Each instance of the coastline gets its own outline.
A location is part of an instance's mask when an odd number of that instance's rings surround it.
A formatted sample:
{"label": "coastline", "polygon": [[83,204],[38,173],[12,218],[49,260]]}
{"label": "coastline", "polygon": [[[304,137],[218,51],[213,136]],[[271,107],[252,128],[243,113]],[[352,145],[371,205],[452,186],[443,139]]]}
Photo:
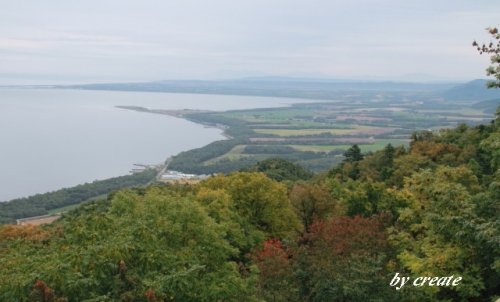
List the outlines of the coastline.
{"label": "coastline", "polygon": [[[9,125],[0,130],[0,137],[5,138],[0,162],[4,169],[0,177],[5,187],[0,192],[0,203],[72,187],[97,180],[103,180],[128,174],[134,163],[155,164],[164,162],[167,157],[208,144],[214,141],[226,139],[223,130],[201,125],[187,120],[143,115],[114,108],[117,104],[132,105],[134,102],[155,108],[166,99],[164,95],[127,94],[111,92],[51,89],[28,89],[2,89],[0,104],[2,108],[0,125]],[[210,109],[212,100],[203,103],[203,98],[195,97],[191,99],[187,97],[178,99],[171,95],[168,99],[173,108],[182,108],[184,102],[195,108]],[[221,105],[214,104],[216,110]],[[199,107],[192,105],[199,103]]]}
{"label": "coastline", "polygon": [[140,112],[156,114],[166,115],[177,118],[183,119],[197,124],[202,125],[206,128],[213,128],[221,130],[221,135],[228,139],[233,139],[233,137],[227,134],[226,131],[228,128],[227,126],[219,123],[215,124],[208,123],[201,121],[192,119],[186,116],[187,115],[201,113],[216,113],[221,111],[208,110],[188,109],[173,110],[157,109],[152,109],[144,107],[138,106],[127,106],[117,105],[116,108],[135,111]]}
{"label": "coastline", "polygon": [[[87,101],[95,107],[93,99],[99,100],[98,110],[108,110],[107,106],[113,107],[111,111],[115,111],[115,108],[132,111],[165,115],[180,119],[209,128],[217,129],[217,136],[210,139],[204,134],[197,141],[201,144],[197,146],[187,146],[184,150],[177,148],[170,152],[161,151],[162,155],[157,162],[163,161],[168,156],[175,157],[173,169],[188,173],[195,173],[192,168],[196,165],[201,169],[212,163],[208,157],[214,154],[213,158],[222,158],[221,155],[228,154],[224,159],[228,160],[256,158],[256,151],[248,153],[243,152],[247,145],[257,145],[261,151],[268,145],[284,145],[290,145],[296,154],[288,156],[292,161],[309,160],[314,167],[327,166],[330,162],[323,164],[323,159],[315,155],[331,152],[333,147],[351,144],[367,144],[374,143],[377,135],[384,135],[384,133],[374,132],[380,130],[378,125],[359,126],[359,120],[350,121],[352,128],[361,127],[357,132],[345,133],[345,129],[321,125],[321,120],[314,120],[321,117],[330,110],[335,111],[336,106],[340,106],[342,110],[348,110],[343,107],[351,105],[349,99],[340,102],[326,103],[319,100],[312,102],[302,99],[296,103],[282,103],[266,96],[258,96],[270,99],[268,103],[247,103],[248,99],[234,99],[235,103],[246,104],[242,106],[232,106],[226,107],[228,99],[225,95],[221,95],[220,99],[210,99],[202,103],[200,98],[194,98],[195,102],[190,102],[190,99],[182,98],[178,95],[169,99],[169,93],[157,93],[156,97],[150,100],[141,95],[142,91],[133,91],[137,93],[130,97],[118,91],[108,91],[101,96],[101,90],[93,91],[85,89],[66,89],[47,87],[47,89],[40,90],[25,89],[22,91],[35,91],[36,98],[48,96],[58,98],[57,102],[49,103],[55,113],[58,105],[64,105],[61,101],[73,96],[73,92],[84,92],[80,95],[76,94],[76,104],[83,103],[87,106]],[[128,118],[137,119],[133,116],[139,116],[138,120],[144,120],[139,124],[134,125],[135,130],[128,126],[120,132],[134,130],[134,136],[126,135],[129,141],[136,139],[137,129],[142,130],[149,129],[144,133],[156,132],[155,141],[161,141],[172,146],[181,145],[186,138],[197,139],[196,132],[186,133],[187,124],[180,128],[174,123],[167,124],[167,126],[156,124],[151,130],[145,123],[148,118],[140,117],[142,115],[122,114],[117,109],[119,115],[113,115],[120,122]],[[282,122],[279,128],[274,126],[273,119],[266,120],[266,111],[280,110],[289,110],[285,108],[310,111],[304,115],[287,117],[278,117],[278,122]],[[183,171],[176,163],[181,156],[184,162],[191,162],[190,170]],[[238,117],[238,112],[245,111],[251,112],[250,122]],[[146,142],[147,150],[158,150],[158,144]],[[382,107],[378,104],[371,103],[365,99],[361,105]],[[101,180],[118,175],[124,175],[122,171],[112,176],[96,177]],[[151,109],[161,107],[168,103],[168,108],[179,108],[179,109]],[[165,137],[164,133],[177,134],[175,138]],[[315,125],[301,125],[300,119]],[[400,142],[405,140],[399,136],[393,139]],[[267,153],[262,151],[260,156],[279,153]],[[141,106],[136,106],[138,98],[141,98]],[[134,162],[147,163],[149,160],[139,160]],[[211,102],[216,102],[216,106],[206,106]],[[345,117],[341,120],[332,122],[345,123]],[[326,148],[327,143],[331,143],[332,148]],[[403,102],[399,106],[407,106],[411,106]],[[193,108],[203,108],[205,109],[180,109],[180,108]],[[405,123],[404,116],[398,122]],[[24,196],[30,196],[38,193],[29,193]],[[409,125],[404,129],[410,129],[414,125]],[[86,141],[87,145],[92,146],[91,141]],[[150,95],[155,96],[154,92],[148,91]],[[131,123],[127,120],[126,124],[134,124],[136,120]],[[50,167],[53,174],[58,173]],[[37,192],[46,192],[49,190],[40,190]],[[384,136],[380,138],[385,144]],[[73,185],[60,186],[68,188]],[[299,119],[299,124],[293,124]],[[105,155],[111,158],[115,155]],[[113,99],[116,92],[117,99]],[[5,202],[13,199],[4,199]],[[360,105],[355,103],[357,109]],[[220,154],[215,156],[215,151]],[[317,106],[311,110],[311,106]],[[260,117],[264,121],[258,121]],[[48,110],[49,116],[52,111]],[[319,131],[330,131],[325,133]],[[80,166],[73,169],[78,170]],[[198,107],[194,104],[201,104]],[[222,144],[214,144],[218,142]]]}
{"label": "coastline", "polygon": [[[63,89],[59,87],[34,85],[2,87],[2,104],[7,106],[0,116],[8,127],[0,132],[0,136],[14,137],[8,128],[21,129],[15,132],[15,137],[25,137],[25,142],[34,141],[41,147],[36,156],[32,156],[30,145],[22,146],[28,160],[19,165],[19,144],[7,141],[4,157],[13,159],[0,162],[6,171],[13,171],[0,176],[5,186],[11,188],[0,195],[0,202],[4,202],[71,187],[96,180],[102,180],[127,174],[134,163],[163,163],[166,157],[199,148],[217,141],[226,141],[234,138],[226,125],[202,121],[194,117],[199,113],[222,112],[229,110],[244,110],[256,108],[268,108],[287,107],[296,103],[309,102],[302,99],[275,98],[267,96],[242,96],[147,92],[135,91],[108,91],[80,89]],[[130,110],[166,115],[184,120],[178,123],[176,119],[150,118],[135,114]],[[34,132],[50,133],[54,141],[50,146],[44,145],[43,136]],[[16,99],[23,100],[23,106],[34,109],[19,111],[16,104],[9,102]],[[172,110],[158,110],[141,108],[136,104],[150,108],[175,108]],[[35,129],[24,126],[31,123],[41,125]],[[40,181],[39,174],[49,172],[46,176]],[[65,143],[58,148],[52,148],[59,142]],[[43,115],[30,112],[45,110]],[[118,142],[111,144],[107,143],[118,137]],[[197,110],[185,110],[181,108],[200,108]],[[124,114],[116,108],[130,111]],[[106,164],[111,164],[111,169],[104,169]],[[78,173],[68,171],[70,166]],[[133,159],[126,162],[128,156]],[[84,159],[75,162],[75,158]],[[42,172],[33,174],[33,170]],[[15,184],[12,179],[19,179]],[[77,127],[75,132],[70,129]]]}

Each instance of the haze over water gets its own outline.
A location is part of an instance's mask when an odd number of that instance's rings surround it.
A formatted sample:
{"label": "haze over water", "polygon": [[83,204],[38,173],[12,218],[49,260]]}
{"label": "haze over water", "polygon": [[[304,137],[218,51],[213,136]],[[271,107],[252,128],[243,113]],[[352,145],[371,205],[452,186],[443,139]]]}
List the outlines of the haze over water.
{"label": "haze over water", "polygon": [[213,141],[223,139],[220,129],[210,128],[181,119],[163,115],[145,113],[115,108],[119,105],[140,106],[157,109],[196,109],[219,110],[276,107],[306,101],[302,100],[257,97],[158,93],[41,89],[6,89],[0,89],[0,201],[42,193],[95,180],[128,174],[134,163],[155,164],[163,162],[167,157],[186,150],[203,146]]}

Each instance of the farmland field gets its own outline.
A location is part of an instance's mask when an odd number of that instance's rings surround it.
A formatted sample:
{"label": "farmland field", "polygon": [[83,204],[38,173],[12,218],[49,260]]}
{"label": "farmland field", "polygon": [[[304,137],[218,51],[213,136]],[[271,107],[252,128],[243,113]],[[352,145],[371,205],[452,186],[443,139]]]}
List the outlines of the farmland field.
{"label": "farmland field", "polygon": [[[388,144],[395,146],[408,146],[408,140],[389,139],[387,140],[378,140],[373,143],[369,144],[359,144],[361,151],[365,153],[367,152],[371,152],[379,150],[383,148]],[[291,145],[289,146],[299,151],[325,152],[328,152],[336,150],[342,150],[344,151],[350,148],[353,145],[347,144],[342,145]]]}
{"label": "farmland field", "polygon": [[372,135],[388,133],[392,132],[395,129],[391,128],[374,127],[358,125],[354,125],[349,129],[253,129],[256,133],[263,134],[270,134],[280,136],[303,136],[323,134],[344,135]]}
{"label": "farmland field", "polygon": [[193,121],[222,128],[230,140],[215,142],[204,147],[179,154],[172,159],[171,168],[190,173],[212,173],[233,171],[253,164],[261,160],[272,157],[280,157],[300,164],[313,171],[326,170],[341,162],[343,153],[354,144],[358,144],[363,153],[374,152],[388,145],[407,147],[411,134],[416,131],[436,131],[435,129],[451,128],[461,123],[473,124],[484,123],[492,118],[492,113],[474,107],[474,102],[457,102],[440,98],[433,98],[420,92],[365,92],[356,94],[351,91],[344,94],[339,93],[336,100],[311,103],[295,104],[290,107],[192,113],[183,116]]}

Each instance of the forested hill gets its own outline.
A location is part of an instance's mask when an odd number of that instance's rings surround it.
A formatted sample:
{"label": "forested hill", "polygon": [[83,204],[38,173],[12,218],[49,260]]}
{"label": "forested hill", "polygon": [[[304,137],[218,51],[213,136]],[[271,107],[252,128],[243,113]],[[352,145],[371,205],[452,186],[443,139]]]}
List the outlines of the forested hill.
{"label": "forested hill", "polygon": [[496,89],[487,89],[487,84],[488,80],[478,79],[463,84],[457,85],[453,87],[442,92],[442,96],[447,99],[453,100],[466,101],[476,101],[496,99],[500,99],[500,90]]}
{"label": "forested hill", "polygon": [[157,171],[150,169],[139,173],[111,178],[104,180],[97,180],[91,183],[86,183],[69,188],[65,188],[51,192],[35,195],[23,198],[19,198],[4,202],[0,202],[0,223],[13,223],[16,219],[28,217],[48,214],[50,210],[54,210],[60,208],[78,204],[86,201],[109,193],[116,190],[128,187],[135,187],[145,185],[155,179]]}
{"label": "forested hill", "polygon": [[[293,166],[274,162],[254,167],[254,172],[239,172],[211,177],[195,185],[155,185],[145,188],[121,190],[101,200],[82,206],[50,225],[40,227],[5,225],[0,227],[0,301],[494,301],[500,294],[500,153],[500,109],[491,123],[471,127],[464,125],[435,132],[415,132],[408,148],[388,145],[383,150],[363,155],[356,145],[347,150],[341,165],[313,178]],[[451,276],[458,286],[448,284],[416,286],[407,285],[397,290],[389,284],[396,273],[414,279],[421,276],[440,278]],[[265,175],[280,174],[281,183]],[[290,166],[290,173],[282,172]]]}

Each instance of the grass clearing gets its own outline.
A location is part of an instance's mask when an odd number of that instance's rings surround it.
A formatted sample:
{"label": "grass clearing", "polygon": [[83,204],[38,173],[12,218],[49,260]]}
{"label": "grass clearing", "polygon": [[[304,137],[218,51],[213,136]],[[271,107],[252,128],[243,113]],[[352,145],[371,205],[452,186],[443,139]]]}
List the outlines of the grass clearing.
{"label": "grass clearing", "polygon": [[288,121],[295,118],[299,116],[313,116],[314,114],[313,110],[305,109],[290,108],[276,108],[261,110],[240,111],[234,112],[227,112],[223,114],[229,117],[236,118],[249,122],[260,122],[265,121],[274,123],[279,122],[279,123]]}
{"label": "grass clearing", "polygon": [[256,133],[263,134],[270,134],[280,136],[300,136],[313,135],[317,135],[325,133],[338,135],[349,134],[357,129],[253,129]]}
{"label": "grass clearing", "polygon": [[80,203],[66,206],[50,210],[48,210],[48,214],[54,214],[63,212],[67,212],[72,210],[86,203],[99,199],[106,198],[107,196],[107,194],[103,194],[86,200]]}
{"label": "grass clearing", "polygon": [[237,159],[241,157],[247,155],[242,154],[246,145],[242,144],[241,145],[237,145],[232,148],[231,150],[224,154],[206,161],[202,164],[206,165],[210,165],[213,164],[222,159],[227,159],[232,160]]}
{"label": "grass clearing", "polygon": [[375,135],[393,132],[394,128],[374,127],[370,126],[358,125],[354,125],[349,129],[333,129],[329,128],[321,129],[253,129],[256,133],[263,134],[268,134],[280,136],[285,137],[298,136],[319,135],[325,133],[335,135]]}
{"label": "grass clearing", "polygon": [[81,203],[70,205],[63,207],[50,210],[48,210],[48,214],[52,215],[53,214],[65,212],[67,212],[76,208],[85,203],[86,202],[83,202]]}
{"label": "grass clearing", "polygon": [[[363,153],[372,152],[383,149],[389,143],[394,146],[398,146],[403,145],[407,146],[410,140],[404,139],[403,140],[397,139],[387,139],[385,140],[378,140],[371,144],[358,144],[358,145]],[[340,150],[344,151],[350,148],[353,145],[345,144],[340,145],[288,145],[298,151],[307,152],[305,151],[320,152],[328,152],[336,150]]]}

